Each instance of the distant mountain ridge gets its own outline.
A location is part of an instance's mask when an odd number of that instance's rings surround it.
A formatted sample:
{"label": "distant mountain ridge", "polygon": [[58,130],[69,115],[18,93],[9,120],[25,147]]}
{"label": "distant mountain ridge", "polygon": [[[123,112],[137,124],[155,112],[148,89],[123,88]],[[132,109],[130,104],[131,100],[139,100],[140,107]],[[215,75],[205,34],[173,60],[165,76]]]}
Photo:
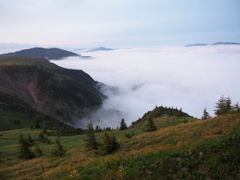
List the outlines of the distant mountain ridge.
{"label": "distant mountain ridge", "polygon": [[39,57],[44,58],[48,60],[58,60],[69,57],[73,56],[78,57],[82,57],[81,55],[68,51],[57,48],[52,48],[48,49],[39,47],[35,47],[35,48],[26,49],[18,51],[11,53],[1,54],[0,57],[4,57],[5,58],[10,57],[8,58],[19,57]]}
{"label": "distant mountain ridge", "polygon": [[198,43],[186,45],[185,47],[201,46],[214,45],[240,45],[240,43],[232,42],[217,42],[213,44]]}
{"label": "distant mountain ridge", "polygon": [[87,51],[88,52],[103,51],[109,51],[114,50],[114,49],[103,47],[100,47]]}
{"label": "distant mountain ridge", "polygon": [[207,46],[209,44],[201,43],[194,43],[196,44],[192,44],[186,45],[186,47],[199,46]]}
{"label": "distant mountain ridge", "polygon": [[240,43],[232,42],[219,42],[212,44],[213,45],[240,45]]}

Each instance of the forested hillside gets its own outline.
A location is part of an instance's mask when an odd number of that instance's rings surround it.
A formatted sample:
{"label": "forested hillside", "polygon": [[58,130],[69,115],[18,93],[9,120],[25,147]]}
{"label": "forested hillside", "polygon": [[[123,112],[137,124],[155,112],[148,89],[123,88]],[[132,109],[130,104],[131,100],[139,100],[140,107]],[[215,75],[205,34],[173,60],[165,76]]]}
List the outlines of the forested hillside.
{"label": "forested hillside", "polygon": [[72,114],[81,115],[84,109],[92,108],[101,105],[102,101],[102,96],[96,87],[97,82],[92,79],[88,74],[80,70],[71,70],[62,68],[55,65],[42,58],[0,58],[0,112],[2,112],[1,125],[2,123],[1,129],[7,129],[28,127],[36,120],[35,116],[40,117],[49,116],[65,123],[71,123],[71,118]]}

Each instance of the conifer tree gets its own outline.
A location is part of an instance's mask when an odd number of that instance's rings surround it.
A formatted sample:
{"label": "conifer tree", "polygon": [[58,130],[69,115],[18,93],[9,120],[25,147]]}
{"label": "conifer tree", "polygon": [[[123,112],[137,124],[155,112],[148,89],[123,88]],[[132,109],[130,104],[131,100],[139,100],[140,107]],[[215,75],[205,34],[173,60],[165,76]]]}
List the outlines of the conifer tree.
{"label": "conifer tree", "polygon": [[59,139],[56,139],[55,144],[55,148],[52,150],[51,155],[54,157],[63,157],[66,153],[66,152],[63,147],[60,143]]}
{"label": "conifer tree", "polygon": [[101,132],[102,130],[100,126],[96,125],[95,132]]}
{"label": "conifer tree", "polygon": [[35,123],[35,128],[38,129],[40,128],[39,122],[36,120]]}
{"label": "conifer tree", "polygon": [[43,155],[43,153],[41,149],[40,149],[38,145],[37,144],[34,150],[35,155],[38,156],[38,157]]}
{"label": "conifer tree", "polygon": [[215,108],[217,109],[214,110],[216,115],[219,115],[229,113],[232,111],[231,100],[231,98],[230,97],[226,97],[226,98],[223,96],[222,95],[216,104]]}
{"label": "conifer tree", "polygon": [[89,123],[87,127],[86,133],[87,139],[85,141],[85,147],[90,150],[94,150],[98,149],[98,145],[95,138],[93,124],[91,123]]}
{"label": "conifer tree", "polygon": [[42,132],[41,134],[40,132],[39,137],[39,141],[43,143],[45,142],[45,138]]}
{"label": "conifer tree", "polygon": [[28,138],[27,141],[29,145],[29,146],[33,146],[35,143],[31,136],[29,135],[31,134],[28,134]]}
{"label": "conifer tree", "polygon": [[18,153],[18,157],[22,159],[30,159],[34,157],[34,155],[30,148],[29,144],[26,139],[25,140],[21,132],[19,135],[18,141],[19,145]]}
{"label": "conifer tree", "polygon": [[207,111],[206,108],[205,108],[203,112],[203,115],[201,119],[204,120],[210,118],[211,118],[211,117]]}
{"label": "conifer tree", "polygon": [[124,119],[122,119],[120,125],[120,130],[123,130],[128,128],[126,124]]}
{"label": "conifer tree", "polygon": [[234,105],[233,110],[233,111],[239,114],[240,114],[240,107],[238,102]]}
{"label": "conifer tree", "polygon": [[153,119],[151,118],[150,117],[147,121],[146,128],[145,130],[148,132],[157,130],[157,126],[155,124]]}

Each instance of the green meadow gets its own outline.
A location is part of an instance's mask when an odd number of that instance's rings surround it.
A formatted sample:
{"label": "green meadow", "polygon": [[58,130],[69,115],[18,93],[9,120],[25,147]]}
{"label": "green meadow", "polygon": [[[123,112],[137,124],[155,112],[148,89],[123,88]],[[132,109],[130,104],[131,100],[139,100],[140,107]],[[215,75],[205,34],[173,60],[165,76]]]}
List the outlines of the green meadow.
{"label": "green meadow", "polygon": [[[125,130],[114,129],[108,132],[113,133],[121,147],[111,154],[103,156],[96,150],[86,150],[85,145],[86,135],[64,136],[59,137],[59,141],[66,151],[66,155],[62,157],[52,157],[50,152],[54,149],[55,141],[58,137],[44,135],[51,141],[50,144],[37,141],[43,129],[30,129],[30,128],[15,130],[1,131],[0,142],[0,178],[4,180],[15,179],[79,179],[83,180],[100,179],[127,179],[190,179],[240,179],[240,114],[230,114],[222,115],[204,120],[201,120],[190,117],[181,117],[165,115],[154,119],[158,129],[149,133],[144,130],[145,124],[143,123],[135,127],[131,127]],[[18,140],[20,131],[26,139],[29,134],[35,141],[43,152],[42,156],[26,160],[17,158],[17,154],[19,147]],[[104,132],[95,132],[96,141],[100,143]],[[30,148],[34,150],[34,146]],[[129,134],[132,136],[125,136]]]}

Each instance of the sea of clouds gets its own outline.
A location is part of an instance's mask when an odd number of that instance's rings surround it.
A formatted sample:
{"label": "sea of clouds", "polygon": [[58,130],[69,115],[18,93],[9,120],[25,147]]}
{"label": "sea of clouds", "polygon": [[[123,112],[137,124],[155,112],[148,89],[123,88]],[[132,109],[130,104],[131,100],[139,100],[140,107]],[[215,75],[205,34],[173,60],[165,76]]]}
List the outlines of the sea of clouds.
{"label": "sea of clouds", "polygon": [[128,125],[135,121],[148,111],[152,110],[156,106],[162,106],[182,108],[183,111],[194,117],[201,118],[204,109],[205,107],[212,117],[214,114],[215,104],[222,95],[231,97],[233,103],[240,101],[240,46],[228,46],[220,45],[218,46],[184,47],[162,47],[140,48],[118,49],[112,51],[80,52],[84,56],[92,56],[92,59],[83,59],[72,57],[59,61],[50,61],[62,67],[73,69],[80,69],[86,72],[95,80],[118,89],[114,91],[107,88],[102,89],[103,93],[108,96],[101,109],[98,110],[89,117],[81,120],[76,120],[76,126],[80,127],[84,126],[91,120],[95,125],[97,124],[103,127],[118,127],[121,120],[123,117]]}

